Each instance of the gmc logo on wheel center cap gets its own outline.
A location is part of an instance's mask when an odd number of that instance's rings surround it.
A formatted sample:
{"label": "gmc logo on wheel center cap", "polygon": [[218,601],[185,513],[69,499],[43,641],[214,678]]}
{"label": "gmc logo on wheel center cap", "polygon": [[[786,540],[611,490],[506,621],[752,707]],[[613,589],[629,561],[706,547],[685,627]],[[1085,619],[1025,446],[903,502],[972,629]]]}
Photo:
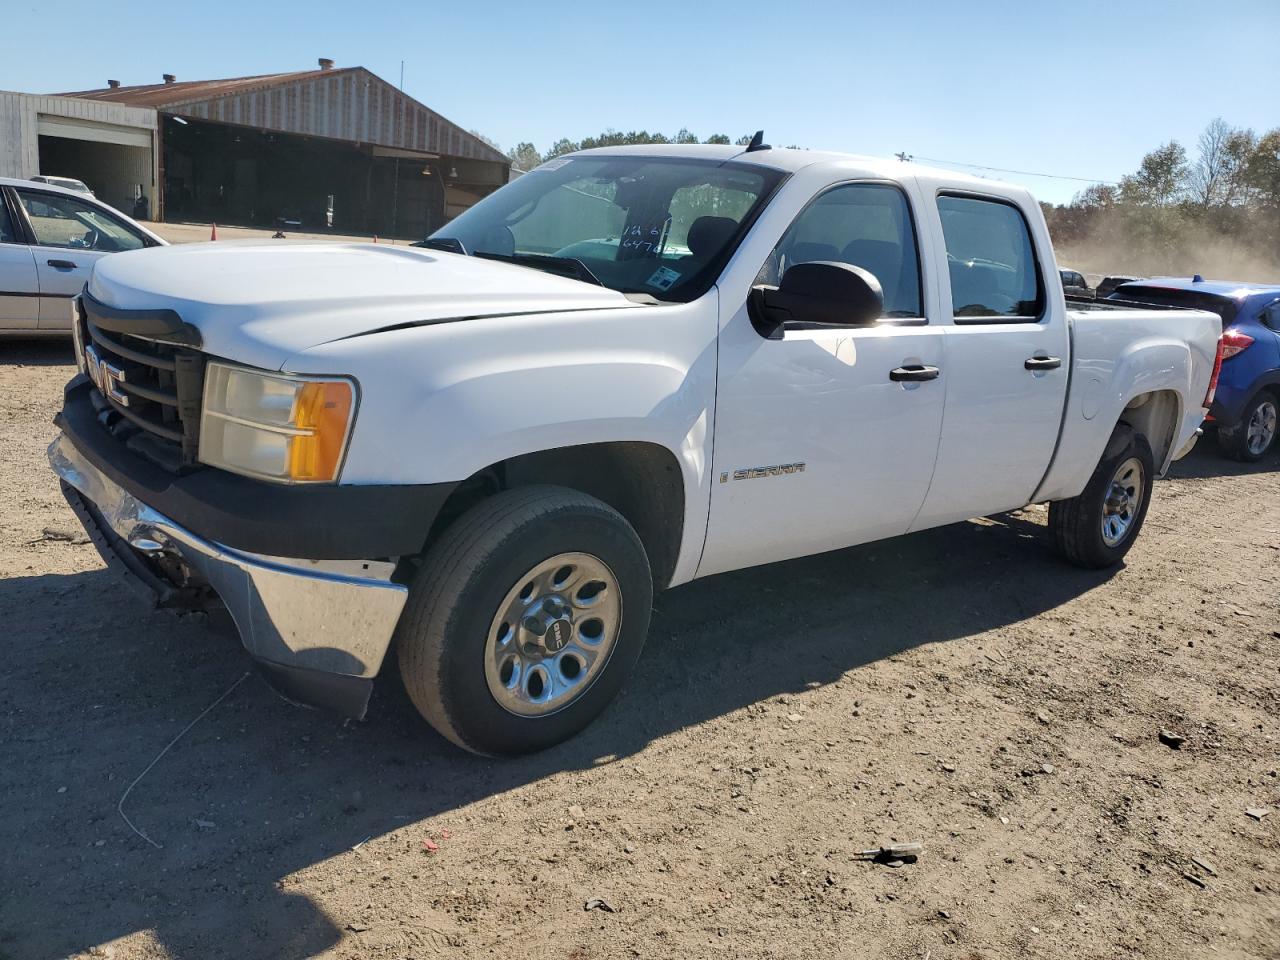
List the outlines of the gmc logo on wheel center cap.
{"label": "gmc logo on wheel center cap", "polygon": [[566,620],[557,620],[549,623],[544,642],[548,650],[552,652],[559,652],[569,641],[572,630],[570,622]]}

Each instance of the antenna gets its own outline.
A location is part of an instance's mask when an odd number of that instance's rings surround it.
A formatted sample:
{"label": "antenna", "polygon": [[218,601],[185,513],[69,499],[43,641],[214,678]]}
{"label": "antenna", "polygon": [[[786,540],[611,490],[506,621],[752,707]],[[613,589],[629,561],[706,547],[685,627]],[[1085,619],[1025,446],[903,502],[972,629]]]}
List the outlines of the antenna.
{"label": "antenna", "polygon": [[770,145],[763,142],[763,130],[758,130],[754,135],[745,150],[746,153],[771,149]]}

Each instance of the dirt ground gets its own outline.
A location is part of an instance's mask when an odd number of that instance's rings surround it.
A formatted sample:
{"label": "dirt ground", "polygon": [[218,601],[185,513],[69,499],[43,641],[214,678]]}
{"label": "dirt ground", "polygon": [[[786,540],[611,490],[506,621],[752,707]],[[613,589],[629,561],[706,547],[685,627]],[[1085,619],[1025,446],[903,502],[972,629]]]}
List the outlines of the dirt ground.
{"label": "dirt ground", "polygon": [[[235,688],[133,788],[124,811],[160,848],[133,835],[116,810],[122,794],[168,742],[247,671],[234,639],[148,609],[117,583],[83,539],[43,460],[62,383],[71,375],[66,345],[0,342],[0,762],[0,959],[37,960],[83,954],[121,958],[698,958],[1280,958],[1280,456],[1254,468],[1222,461],[1206,443],[1159,484],[1145,530],[1123,569],[1094,574],[1065,567],[1047,551],[1038,509],[694,583],[658,597],[649,646],[620,700],[582,737],[533,759],[493,762],[460,754],[419,721],[393,676],[379,684],[367,721],[353,724],[286,705],[254,675]],[[855,851],[889,842],[922,841],[920,860],[896,868],[853,860]],[[1178,751],[1158,741],[1162,727],[1187,737]]]}

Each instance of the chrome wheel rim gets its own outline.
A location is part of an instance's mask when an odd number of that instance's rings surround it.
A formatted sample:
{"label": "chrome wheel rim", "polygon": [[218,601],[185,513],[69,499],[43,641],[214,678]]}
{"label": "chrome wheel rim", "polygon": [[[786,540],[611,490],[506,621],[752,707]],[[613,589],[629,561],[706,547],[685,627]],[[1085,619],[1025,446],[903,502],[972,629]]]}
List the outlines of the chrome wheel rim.
{"label": "chrome wheel rim", "polygon": [[1119,465],[1109,484],[1103,507],[1102,526],[1103,542],[1110,547],[1115,547],[1125,540],[1131,531],[1141,508],[1144,491],[1144,466],[1137,457],[1131,457]]}
{"label": "chrome wheel rim", "polygon": [[510,713],[524,717],[544,716],[564,709],[583,695],[604,670],[616,641],[622,617],[622,598],[614,573],[601,559],[586,553],[560,553],[538,564],[518,580],[499,605],[490,627],[486,645],[485,674],[488,687],[498,704]]}
{"label": "chrome wheel rim", "polygon": [[1247,446],[1250,454],[1257,456],[1265,452],[1271,444],[1275,436],[1277,427],[1277,408],[1274,402],[1267,400],[1261,403],[1255,408],[1247,426],[1246,437]]}

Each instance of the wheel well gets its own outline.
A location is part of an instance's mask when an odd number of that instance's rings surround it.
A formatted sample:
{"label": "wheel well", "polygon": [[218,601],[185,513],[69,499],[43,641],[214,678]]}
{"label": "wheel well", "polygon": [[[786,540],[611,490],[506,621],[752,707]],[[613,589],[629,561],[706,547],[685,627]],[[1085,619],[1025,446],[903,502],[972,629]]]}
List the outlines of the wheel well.
{"label": "wheel well", "polygon": [[568,487],[596,497],[619,512],[634,527],[646,551],[650,563],[655,589],[664,589],[674,573],[682,538],[685,511],[683,478],[677,460],[667,448],[648,442],[612,442],[565,447],[522,455],[490,465],[460,483],[443,506],[431,530],[424,552],[456,519],[481,500],[508,489],[536,484],[553,484]]}
{"label": "wheel well", "polygon": [[1156,470],[1160,472],[1172,450],[1181,413],[1179,398],[1175,391],[1161,390],[1141,394],[1130,400],[1121,415],[1120,422],[1126,423],[1146,438],[1151,447]]}

